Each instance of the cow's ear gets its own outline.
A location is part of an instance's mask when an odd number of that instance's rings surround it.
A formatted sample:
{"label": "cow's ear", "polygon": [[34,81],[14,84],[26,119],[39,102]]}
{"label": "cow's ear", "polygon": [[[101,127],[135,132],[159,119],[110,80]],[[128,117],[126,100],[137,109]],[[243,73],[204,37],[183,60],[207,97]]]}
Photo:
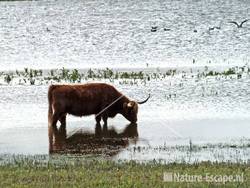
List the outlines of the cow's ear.
{"label": "cow's ear", "polygon": [[128,108],[133,108],[134,105],[133,102],[129,102],[127,105]]}

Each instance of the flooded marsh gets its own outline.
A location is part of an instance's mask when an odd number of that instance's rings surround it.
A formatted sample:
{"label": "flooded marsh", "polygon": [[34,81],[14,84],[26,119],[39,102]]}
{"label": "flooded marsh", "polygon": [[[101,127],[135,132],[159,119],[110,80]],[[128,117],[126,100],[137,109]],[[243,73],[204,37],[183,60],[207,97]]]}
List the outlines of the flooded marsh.
{"label": "flooded marsh", "polygon": [[[80,155],[95,155],[115,160],[130,160],[143,161],[158,160],[166,162],[189,162],[216,161],[249,162],[250,114],[250,61],[249,57],[250,41],[250,22],[245,20],[250,18],[248,0],[195,1],[187,0],[181,2],[177,0],[167,1],[162,0],[150,1],[119,1],[113,2],[104,0],[96,1],[42,1],[0,1],[0,52],[0,156],[17,155],[49,155],[49,151],[62,156],[69,154]],[[107,127],[96,127],[94,116],[85,116],[81,118],[68,115],[65,130],[58,122],[57,129],[53,130],[54,140],[48,140],[48,87],[52,84],[75,84],[103,82],[114,86],[129,98],[139,101],[151,94],[149,101],[139,107],[137,126],[129,126],[127,120],[120,115],[110,120]]]}
{"label": "flooded marsh", "polygon": [[[159,160],[167,162],[173,162],[218,161],[245,162],[249,161],[249,119],[249,84],[249,68],[245,66],[220,69],[204,67],[196,69],[137,69],[131,71],[119,69],[92,69],[80,70],[74,69],[40,70],[25,69],[21,71],[4,72],[0,78],[2,78],[1,93],[1,141],[0,146],[2,154],[48,154],[49,150],[54,153],[102,156],[118,160],[135,160],[142,161]],[[138,124],[134,127],[128,125],[128,121],[123,117],[119,115],[109,120],[108,127],[96,127],[94,116],[75,117],[68,115],[66,129],[61,128],[58,122],[58,130],[53,130],[55,138],[51,141],[48,140],[47,117],[47,96],[48,86],[53,83],[68,84],[90,83],[91,82],[105,82],[113,85],[120,91],[130,98],[137,100],[144,99],[150,92],[152,96],[147,103],[139,106]],[[21,79],[29,79],[31,74],[35,84],[17,82]],[[12,82],[6,83],[3,78],[7,75],[13,75]],[[75,73],[79,81],[70,79]],[[53,149],[49,149],[50,141],[53,143]],[[12,117],[12,121],[7,117]]]}

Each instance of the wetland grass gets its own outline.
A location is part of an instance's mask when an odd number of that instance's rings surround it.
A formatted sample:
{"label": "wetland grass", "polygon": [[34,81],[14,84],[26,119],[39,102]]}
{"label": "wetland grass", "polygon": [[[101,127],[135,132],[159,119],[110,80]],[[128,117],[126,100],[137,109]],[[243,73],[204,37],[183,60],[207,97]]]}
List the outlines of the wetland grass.
{"label": "wetland grass", "polygon": [[[27,85],[59,83],[79,83],[87,81],[102,81],[106,80],[110,82],[114,82],[115,80],[119,80],[119,84],[123,84],[138,85],[138,83],[145,84],[153,80],[157,80],[161,81],[173,77],[180,78],[184,80],[196,78],[196,82],[202,79],[210,78],[221,79],[239,79],[249,77],[250,69],[249,67],[234,67],[221,71],[210,70],[206,65],[203,71],[195,71],[191,69],[188,71],[179,70],[175,69],[170,69],[165,71],[160,71],[160,69],[156,69],[156,71],[149,72],[138,70],[140,71],[123,71],[113,70],[108,68],[104,69],[89,69],[85,71],[81,71],[77,69],[65,69],[64,67],[61,69],[52,69],[47,72],[37,69],[30,69],[26,68],[22,71],[17,70],[13,72],[3,72],[0,76],[3,80],[3,84],[18,84],[22,85],[23,84]],[[14,80],[19,80],[18,82]]]}
{"label": "wetland grass", "polygon": [[[164,164],[154,161],[146,163],[137,163],[134,161],[124,162],[126,161],[120,161],[116,162],[108,160],[99,160],[91,159],[87,160],[81,159],[62,160],[61,163],[57,163],[50,160],[44,163],[27,158],[21,159],[19,158],[11,164],[0,165],[0,187],[6,187],[10,186],[15,187],[32,187],[36,186],[43,187],[65,187],[69,186],[80,187],[183,187],[213,187],[217,186],[236,187],[250,187],[250,166],[246,164],[218,163],[202,162],[203,163],[188,164],[184,163],[180,164],[174,163],[168,164]],[[235,175],[243,173],[244,181],[242,182],[226,182],[225,184],[213,182],[195,182],[191,183],[169,182],[163,182],[163,172],[168,172],[195,175],[200,175],[204,176],[208,173],[214,175]]]}

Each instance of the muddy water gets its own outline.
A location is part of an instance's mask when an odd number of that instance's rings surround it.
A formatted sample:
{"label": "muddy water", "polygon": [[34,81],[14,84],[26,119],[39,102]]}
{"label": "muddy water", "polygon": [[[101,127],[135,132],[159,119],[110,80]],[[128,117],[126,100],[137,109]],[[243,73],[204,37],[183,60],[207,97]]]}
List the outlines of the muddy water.
{"label": "muddy water", "polygon": [[[52,143],[51,152],[60,153],[74,153],[86,155],[90,154],[110,157],[114,159],[133,159],[141,161],[148,160],[183,161],[189,162],[206,160],[219,161],[249,161],[250,116],[249,79],[246,75],[240,79],[234,78],[228,78],[210,77],[197,79],[193,77],[183,77],[177,76],[160,80],[153,80],[133,85],[116,82],[112,83],[127,96],[138,100],[146,97],[149,92],[153,95],[146,104],[140,106],[137,125],[132,127],[121,115],[109,120],[108,127],[96,127],[94,117],[92,116],[80,118],[67,116],[67,125],[65,131],[60,131],[59,125]],[[47,119],[47,86],[0,86],[1,94],[0,101],[0,154],[49,154],[49,145]]]}

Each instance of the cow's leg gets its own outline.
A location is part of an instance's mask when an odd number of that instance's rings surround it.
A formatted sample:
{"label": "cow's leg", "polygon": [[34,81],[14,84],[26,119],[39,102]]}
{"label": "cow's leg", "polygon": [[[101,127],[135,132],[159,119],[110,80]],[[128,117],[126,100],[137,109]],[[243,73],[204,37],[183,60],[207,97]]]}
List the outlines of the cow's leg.
{"label": "cow's leg", "polygon": [[49,139],[49,153],[53,152],[53,141],[55,137],[57,130],[56,124],[58,119],[58,115],[56,114],[51,114],[51,118],[48,129]]}
{"label": "cow's leg", "polygon": [[57,122],[60,118],[60,113],[54,113],[52,117],[52,122],[51,127],[52,125],[53,130],[56,130],[57,127],[56,126]]}
{"label": "cow's leg", "polygon": [[97,122],[95,129],[95,136],[98,138],[100,138],[102,134],[102,130],[100,122],[99,125]]}
{"label": "cow's leg", "polygon": [[[55,138],[58,134],[57,125],[56,127],[57,122],[63,114],[61,110],[63,109],[61,105],[59,104],[61,103],[54,103],[53,105],[53,109],[54,113],[52,114],[51,115],[50,122],[51,120],[50,128],[49,137],[52,137],[51,141],[50,142],[50,146],[53,145],[53,135],[54,137]],[[54,150],[51,148],[54,146],[50,147],[50,149]],[[52,145],[51,143],[52,141]]]}
{"label": "cow's leg", "polygon": [[48,128],[49,143],[49,153],[52,153],[53,149],[53,130],[51,125],[49,125]]}
{"label": "cow's leg", "polygon": [[103,128],[103,133],[104,137],[106,137],[108,132],[107,122],[108,116],[104,114],[102,117],[104,123]]}
{"label": "cow's leg", "polygon": [[50,129],[48,129],[49,133],[49,153],[52,153],[53,152],[55,148],[54,147],[54,142],[56,139],[58,132],[56,125],[56,121],[55,123],[52,119],[52,124],[50,124],[48,128]]}
{"label": "cow's leg", "polygon": [[63,128],[65,129],[66,125],[66,114],[65,114],[61,116],[59,120],[61,124],[60,129]]}
{"label": "cow's leg", "polygon": [[54,113],[52,117],[52,121],[51,128],[54,134],[54,137],[57,133],[58,135],[58,131],[56,125],[56,124],[60,117],[60,114],[58,113]]}
{"label": "cow's leg", "polygon": [[102,119],[104,123],[105,126],[107,126],[107,124],[108,116],[104,114],[102,117]]}
{"label": "cow's leg", "polygon": [[63,139],[65,137],[66,139],[66,114],[63,114],[60,118],[59,120],[61,124],[59,129],[59,133]]}
{"label": "cow's leg", "polygon": [[59,120],[61,124],[59,130],[57,131],[57,135],[55,137],[55,148],[58,150],[63,150],[65,148],[66,138],[66,115],[62,115]]}
{"label": "cow's leg", "polygon": [[101,115],[97,115],[96,117],[95,115],[96,124],[99,125],[100,125],[101,117]]}
{"label": "cow's leg", "polygon": [[[63,135],[64,131],[66,134],[65,124],[66,126],[66,118],[65,114],[57,112],[55,112],[52,117],[52,120],[51,129],[53,133],[54,138],[52,144],[52,150],[50,152],[54,150],[57,150],[61,148],[62,146]],[[56,125],[58,120],[59,120],[61,124],[59,130]]]}

